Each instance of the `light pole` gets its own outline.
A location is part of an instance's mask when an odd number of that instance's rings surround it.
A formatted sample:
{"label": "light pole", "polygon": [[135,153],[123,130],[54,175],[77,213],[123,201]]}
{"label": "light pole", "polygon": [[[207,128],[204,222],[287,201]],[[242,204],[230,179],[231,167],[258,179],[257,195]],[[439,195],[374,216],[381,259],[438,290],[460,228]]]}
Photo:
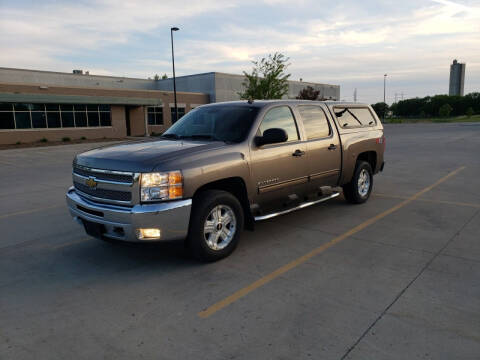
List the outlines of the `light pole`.
{"label": "light pole", "polygon": [[383,119],[385,123],[386,103],[386,80],[387,74],[384,74],[384,104]]}
{"label": "light pole", "polygon": [[175,121],[172,121],[172,123],[178,121],[178,110],[177,105],[176,86],[175,67],[174,59],[174,55],[173,36],[173,31],[177,31],[180,29],[177,27],[172,27],[171,30],[171,42],[172,56],[173,76],[174,97],[175,117]]}

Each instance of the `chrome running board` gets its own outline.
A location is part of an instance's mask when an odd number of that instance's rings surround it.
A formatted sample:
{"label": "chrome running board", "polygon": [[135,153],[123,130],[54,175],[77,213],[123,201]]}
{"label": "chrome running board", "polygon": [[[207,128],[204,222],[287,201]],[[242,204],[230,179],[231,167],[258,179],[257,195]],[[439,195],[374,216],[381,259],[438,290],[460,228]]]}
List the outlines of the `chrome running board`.
{"label": "chrome running board", "polygon": [[278,212],[265,215],[259,216],[254,217],[255,221],[259,221],[268,219],[273,218],[277,216],[283,215],[294,211],[314,205],[318,203],[323,202],[336,197],[340,195],[340,193],[339,192],[335,192],[330,195],[317,200],[303,203],[293,208],[288,209]]}

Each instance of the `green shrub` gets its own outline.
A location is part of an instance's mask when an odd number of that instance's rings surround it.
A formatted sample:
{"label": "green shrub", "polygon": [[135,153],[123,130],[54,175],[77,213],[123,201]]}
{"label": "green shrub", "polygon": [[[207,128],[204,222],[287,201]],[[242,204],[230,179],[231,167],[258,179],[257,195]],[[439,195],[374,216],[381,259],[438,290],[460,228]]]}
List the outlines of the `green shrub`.
{"label": "green shrub", "polygon": [[442,117],[444,118],[434,118],[432,121],[432,122],[437,123],[444,123],[449,122],[449,119],[446,117]]}
{"label": "green shrub", "polygon": [[67,142],[71,140],[70,137],[63,137],[62,140],[63,142]]}
{"label": "green shrub", "polygon": [[439,116],[444,117],[448,117],[453,109],[447,102],[446,104],[442,105],[439,109]]}
{"label": "green shrub", "polygon": [[79,139],[84,140],[86,140],[86,138],[87,137],[83,136]]}
{"label": "green shrub", "polygon": [[48,139],[44,137],[45,138],[41,138],[39,141],[39,142],[44,143],[48,142]]}
{"label": "green shrub", "polygon": [[473,109],[472,107],[468,107],[470,108],[467,108],[466,113],[466,115],[469,119],[474,113]]}
{"label": "green shrub", "polygon": [[21,143],[22,142],[18,141],[17,140],[16,145],[20,145]]}
{"label": "green shrub", "polygon": [[402,119],[396,118],[392,118],[387,122],[392,123],[402,123]]}

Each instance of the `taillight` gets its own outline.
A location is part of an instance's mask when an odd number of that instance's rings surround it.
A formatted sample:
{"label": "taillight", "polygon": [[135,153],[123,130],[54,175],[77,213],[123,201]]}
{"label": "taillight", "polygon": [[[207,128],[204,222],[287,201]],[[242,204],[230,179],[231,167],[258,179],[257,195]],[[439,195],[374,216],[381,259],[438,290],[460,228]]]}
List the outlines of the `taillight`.
{"label": "taillight", "polygon": [[382,135],[382,137],[376,139],[376,144],[383,144],[383,145],[385,149],[385,143],[386,139],[384,135]]}

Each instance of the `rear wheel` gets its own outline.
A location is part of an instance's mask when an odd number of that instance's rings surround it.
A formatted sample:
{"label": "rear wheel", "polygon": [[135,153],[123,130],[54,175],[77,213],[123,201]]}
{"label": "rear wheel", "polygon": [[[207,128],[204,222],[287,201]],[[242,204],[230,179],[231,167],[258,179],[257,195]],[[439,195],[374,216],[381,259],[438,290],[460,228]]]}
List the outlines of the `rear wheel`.
{"label": "rear wheel", "polygon": [[237,246],[244,223],[243,209],[237,198],[230,193],[218,190],[208,190],[199,194],[194,200],[187,243],[194,257],[203,261],[216,261],[229,255]]}
{"label": "rear wheel", "polygon": [[350,183],[344,185],[343,188],[344,195],[347,201],[357,204],[363,203],[367,201],[369,197],[372,190],[373,182],[373,174],[372,169],[369,163],[365,161],[358,161],[355,170],[354,174]]}

